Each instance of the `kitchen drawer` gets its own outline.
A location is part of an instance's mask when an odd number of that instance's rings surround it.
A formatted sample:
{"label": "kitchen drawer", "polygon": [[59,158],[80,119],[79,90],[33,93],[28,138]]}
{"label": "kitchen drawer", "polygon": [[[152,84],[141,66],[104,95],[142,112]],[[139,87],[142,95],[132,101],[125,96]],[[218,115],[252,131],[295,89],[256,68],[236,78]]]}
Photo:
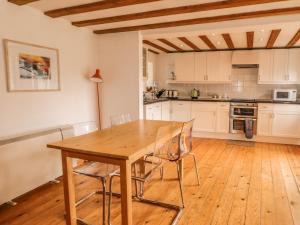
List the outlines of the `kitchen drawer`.
{"label": "kitchen drawer", "polygon": [[192,111],[198,111],[196,110],[207,111],[216,110],[218,105],[214,102],[192,102]]}
{"label": "kitchen drawer", "polygon": [[219,110],[229,110],[230,108],[230,103],[228,102],[224,102],[220,103],[217,103],[217,106]]}
{"label": "kitchen drawer", "polygon": [[300,105],[294,104],[274,104],[274,111],[275,111],[279,112],[277,111],[292,112],[300,112]]}
{"label": "kitchen drawer", "polygon": [[264,110],[262,111],[272,111],[274,108],[274,104],[268,103],[259,103],[258,106],[258,110],[260,111]]}

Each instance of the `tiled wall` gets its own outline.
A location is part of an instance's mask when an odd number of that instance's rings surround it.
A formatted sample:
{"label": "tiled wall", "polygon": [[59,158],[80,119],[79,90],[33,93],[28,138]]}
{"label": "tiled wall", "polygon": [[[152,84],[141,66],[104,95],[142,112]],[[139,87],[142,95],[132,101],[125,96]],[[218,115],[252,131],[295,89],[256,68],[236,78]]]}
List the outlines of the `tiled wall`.
{"label": "tiled wall", "polygon": [[253,68],[249,69],[232,69],[232,83],[228,84],[200,84],[196,85],[192,84],[167,84],[163,82],[160,82],[160,87],[167,88],[165,89],[179,90],[180,96],[189,96],[192,89],[195,88],[200,90],[200,96],[209,96],[215,94],[222,96],[226,96],[226,95],[230,98],[272,98],[272,90],[276,88],[294,88],[298,89],[298,94],[300,91],[300,85],[262,85],[257,84],[258,74],[258,69]]}

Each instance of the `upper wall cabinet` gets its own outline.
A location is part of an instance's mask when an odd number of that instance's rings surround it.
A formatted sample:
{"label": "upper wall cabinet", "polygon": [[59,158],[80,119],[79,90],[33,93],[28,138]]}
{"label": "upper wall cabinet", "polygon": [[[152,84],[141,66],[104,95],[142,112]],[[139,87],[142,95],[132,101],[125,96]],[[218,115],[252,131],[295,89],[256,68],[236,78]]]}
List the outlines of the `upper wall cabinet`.
{"label": "upper wall cabinet", "polygon": [[291,50],[283,49],[275,49],[271,50],[262,50],[258,51],[259,65],[259,71],[258,84],[288,84],[299,83],[299,78],[300,70],[297,61],[299,59],[300,53],[299,49],[289,49]]}
{"label": "upper wall cabinet", "polygon": [[232,52],[230,51],[221,51],[217,52],[207,52],[195,53],[195,82],[212,83],[225,83],[230,82],[231,72],[231,62]]}
{"label": "upper wall cabinet", "polygon": [[300,83],[300,62],[299,64],[300,56],[300,49],[290,49],[289,52],[289,59],[288,72],[289,80],[296,83]]}
{"label": "upper wall cabinet", "polygon": [[175,55],[175,71],[176,81],[185,82],[187,81],[188,82],[194,81],[194,58],[194,53],[179,53]]}

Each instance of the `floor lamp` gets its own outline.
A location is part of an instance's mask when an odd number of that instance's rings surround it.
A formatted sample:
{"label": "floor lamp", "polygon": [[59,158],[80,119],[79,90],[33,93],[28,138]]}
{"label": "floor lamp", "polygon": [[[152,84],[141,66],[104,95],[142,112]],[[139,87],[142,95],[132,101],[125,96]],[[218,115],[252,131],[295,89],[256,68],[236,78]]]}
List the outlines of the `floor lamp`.
{"label": "floor lamp", "polygon": [[101,111],[100,104],[99,89],[100,83],[103,83],[103,80],[101,76],[100,71],[99,69],[96,69],[96,71],[94,75],[90,77],[90,79],[91,81],[96,83],[97,87],[96,86],[97,92],[97,98],[98,112],[99,128],[100,131],[101,129]]}

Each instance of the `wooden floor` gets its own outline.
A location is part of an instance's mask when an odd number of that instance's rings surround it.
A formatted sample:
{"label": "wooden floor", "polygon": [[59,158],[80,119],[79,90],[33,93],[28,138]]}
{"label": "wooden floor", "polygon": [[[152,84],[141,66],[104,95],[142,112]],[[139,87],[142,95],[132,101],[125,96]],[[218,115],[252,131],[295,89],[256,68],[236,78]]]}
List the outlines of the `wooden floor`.
{"label": "wooden floor", "polygon": [[[194,139],[194,150],[200,166],[200,173],[201,185],[197,186],[191,157],[185,160],[184,177],[184,192],[186,207],[179,224],[184,225],[294,225],[300,225],[300,147],[287,145],[257,143],[252,146],[238,142],[236,143],[220,140]],[[19,200],[19,204],[12,208],[0,208],[0,225],[12,225],[20,224],[25,225],[54,225],[65,224],[64,217],[63,190],[61,184],[50,184],[36,192]],[[158,174],[146,187],[146,197],[173,203],[179,203],[179,196],[178,183],[174,180],[177,168],[173,165],[169,165],[166,169],[165,181],[160,181]],[[135,225],[168,225],[175,212],[161,208],[134,202],[133,207],[133,217]],[[78,215],[93,224],[101,224],[101,196],[97,195],[86,202],[78,208]],[[76,175],[77,191],[78,198],[90,192],[96,188],[100,188],[100,184],[89,178],[84,178]],[[120,225],[120,202],[119,198],[114,198],[112,211],[113,225]],[[118,190],[117,178],[114,190]]]}

